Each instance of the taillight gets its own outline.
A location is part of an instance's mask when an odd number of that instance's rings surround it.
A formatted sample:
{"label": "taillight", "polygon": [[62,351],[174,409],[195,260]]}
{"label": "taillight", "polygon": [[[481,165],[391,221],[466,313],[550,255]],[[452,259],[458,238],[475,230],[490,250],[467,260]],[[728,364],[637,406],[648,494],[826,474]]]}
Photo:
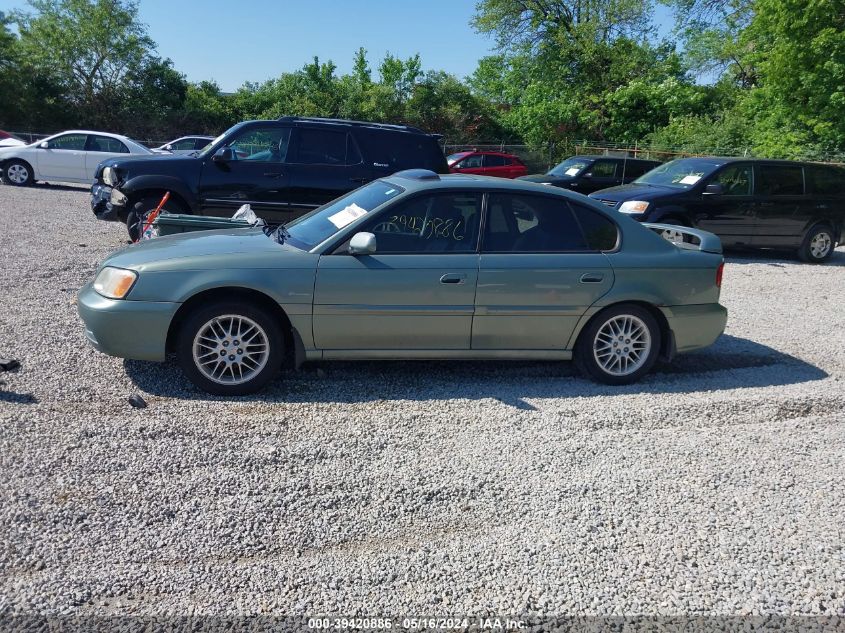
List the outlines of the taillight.
{"label": "taillight", "polygon": [[723,275],[724,265],[724,260],[718,267],[716,273],[716,280],[715,280],[717,288],[721,288]]}

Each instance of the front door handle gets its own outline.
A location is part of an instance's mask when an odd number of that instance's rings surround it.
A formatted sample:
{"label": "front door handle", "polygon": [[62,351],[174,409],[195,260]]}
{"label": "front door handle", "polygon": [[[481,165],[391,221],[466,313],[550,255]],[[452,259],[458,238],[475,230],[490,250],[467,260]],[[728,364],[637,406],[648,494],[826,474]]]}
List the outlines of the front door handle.
{"label": "front door handle", "polygon": [[603,274],[595,273],[584,273],[580,278],[580,283],[600,283],[604,278]]}
{"label": "front door handle", "polygon": [[448,273],[441,276],[440,283],[445,284],[463,284],[467,278],[465,274]]}
{"label": "front door handle", "polygon": [[371,179],[362,177],[358,178],[353,177],[349,179],[349,181],[355,183],[363,183],[370,182]]}
{"label": "front door handle", "polygon": [[283,173],[279,172],[264,172],[263,176],[271,178],[278,178],[283,176]]}

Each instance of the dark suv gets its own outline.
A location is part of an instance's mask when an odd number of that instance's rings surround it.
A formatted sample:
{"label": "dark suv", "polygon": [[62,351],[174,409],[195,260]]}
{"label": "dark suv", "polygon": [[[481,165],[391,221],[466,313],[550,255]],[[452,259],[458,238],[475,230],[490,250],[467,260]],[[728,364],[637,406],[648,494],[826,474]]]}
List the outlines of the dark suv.
{"label": "dark suv", "polygon": [[[638,220],[700,228],[718,235],[725,246],[795,249],[804,261],[821,262],[831,255],[837,243],[845,242],[845,170],[829,165],[757,159],[708,157],[679,159],[660,166],[630,184],[597,191],[591,197]],[[681,240],[681,234],[667,229],[665,237]]]}
{"label": "dark suv", "polygon": [[284,117],[274,121],[247,121],[230,128],[201,151],[181,156],[152,156],[142,160],[127,158],[108,159],[98,166],[91,194],[92,209],[99,219],[126,222],[132,240],[137,238],[140,220],[156,207],[165,192],[171,192],[164,211],[229,217],[243,204],[249,203],[257,215],[272,223],[287,222],[371,180],[410,168],[424,168],[440,173],[448,173],[448,167],[437,137],[409,126],[328,119]]}
{"label": "dark suv", "polygon": [[585,195],[598,190],[631,182],[662,163],[658,161],[620,157],[589,155],[570,157],[544,174],[527,175],[519,179],[570,189]]}

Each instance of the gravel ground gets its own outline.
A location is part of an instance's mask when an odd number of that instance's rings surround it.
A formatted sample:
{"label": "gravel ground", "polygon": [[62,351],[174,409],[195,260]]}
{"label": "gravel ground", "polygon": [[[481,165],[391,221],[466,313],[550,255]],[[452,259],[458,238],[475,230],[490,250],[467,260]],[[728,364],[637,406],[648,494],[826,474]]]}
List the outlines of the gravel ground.
{"label": "gravel ground", "polygon": [[[0,376],[0,613],[97,615],[278,614],[641,614],[658,615],[821,614],[845,616],[845,499],[845,413],[845,250],[840,248],[827,266],[804,265],[787,256],[731,256],[725,269],[722,303],[729,309],[728,331],[714,346],[666,365],[638,385],[614,389],[576,378],[569,363],[331,363],[307,366],[257,397],[227,401],[193,391],[176,366],[124,361],[102,355],[86,346],[74,303],[76,292],[106,254],[124,244],[125,227],[93,220],[84,187],[41,186],[29,189],[0,188],[0,355],[21,359],[22,369]],[[132,410],[126,397],[141,392],[150,407]]]}

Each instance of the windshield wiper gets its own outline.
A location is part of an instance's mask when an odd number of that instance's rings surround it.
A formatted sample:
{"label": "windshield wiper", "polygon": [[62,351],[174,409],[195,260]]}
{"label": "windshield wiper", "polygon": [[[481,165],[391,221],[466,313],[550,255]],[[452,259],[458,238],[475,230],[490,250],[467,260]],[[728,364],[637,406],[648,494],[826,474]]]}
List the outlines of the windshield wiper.
{"label": "windshield wiper", "polygon": [[285,242],[285,240],[291,237],[291,235],[287,229],[285,228],[284,224],[280,224],[277,228],[275,232],[275,238],[277,243],[281,244]]}

